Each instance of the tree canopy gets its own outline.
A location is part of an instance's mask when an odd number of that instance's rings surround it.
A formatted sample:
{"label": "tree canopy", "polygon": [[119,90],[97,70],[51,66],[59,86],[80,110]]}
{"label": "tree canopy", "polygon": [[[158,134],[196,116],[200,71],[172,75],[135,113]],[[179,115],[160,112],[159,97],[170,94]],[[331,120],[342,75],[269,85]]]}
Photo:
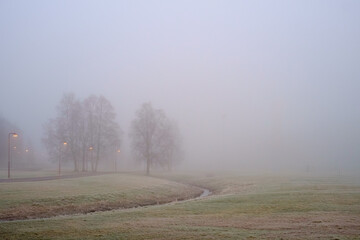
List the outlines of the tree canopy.
{"label": "tree canopy", "polygon": [[[57,108],[57,117],[49,120],[44,126],[44,136],[43,141],[51,158],[56,161],[60,158],[72,161],[74,165],[74,171],[88,171],[90,165],[92,171],[97,171],[100,160],[114,152],[121,145],[121,131],[119,126],[115,121],[116,114],[112,105],[105,97],[92,95],[82,101],[78,100],[73,93],[65,93]],[[95,151],[95,158],[92,153],[89,155],[89,151]],[[63,142],[67,142],[65,148]]]}
{"label": "tree canopy", "polygon": [[181,158],[181,144],[179,132],[176,123],[172,121],[168,118],[163,110],[153,108],[151,103],[144,103],[138,111],[136,112],[135,117],[131,124],[130,134],[132,151],[136,160],[145,162],[146,166],[146,173],[149,174],[152,166],[166,167],[170,170],[174,163],[178,162]]}

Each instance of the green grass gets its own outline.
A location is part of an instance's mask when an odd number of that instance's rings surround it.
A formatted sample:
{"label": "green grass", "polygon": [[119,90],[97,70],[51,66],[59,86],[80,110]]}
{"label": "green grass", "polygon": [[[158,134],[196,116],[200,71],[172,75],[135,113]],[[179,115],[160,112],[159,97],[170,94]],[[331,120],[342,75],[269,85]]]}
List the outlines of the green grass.
{"label": "green grass", "polygon": [[[24,178],[37,177],[54,176],[58,176],[58,171],[54,170],[34,170],[30,171],[24,170],[11,170],[11,178]],[[0,179],[7,179],[8,177],[8,170],[6,169],[0,169]],[[62,171],[62,175],[71,175],[75,173],[73,171],[69,171],[65,170],[67,171]]]}
{"label": "green grass", "polygon": [[[160,175],[167,178],[211,188],[219,194],[207,198],[169,204],[130,209],[101,212],[84,215],[62,216],[46,219],[6,222],[0,223],[0,239],[6,239],[282,239],[359,239],[360,233],[360,185],[350,179],[325,178],[285,177],[262,176],[258,177],[248,177],[232,175],[219,175],[213,176],[185,174]],[[153,186],[150,184],[137,189],[140,193]],[[140,177],[131,175],[123,177]],[[170,187],[179,187],[174,184]]]}
{"label": "green grass", "polygon": [[181,184],[162,179],[130,174],[108,174],[104,175],[68,179],[63,179],[47,181],[27,182],[0,183],[0,190],[1,194],[0,203],[0,219],[17,219],[42,217],[58,215],[62,214],[81,213],[117,208],[132,207],[172,201],[176,199],[189,198],[200,194],[202,190]]}

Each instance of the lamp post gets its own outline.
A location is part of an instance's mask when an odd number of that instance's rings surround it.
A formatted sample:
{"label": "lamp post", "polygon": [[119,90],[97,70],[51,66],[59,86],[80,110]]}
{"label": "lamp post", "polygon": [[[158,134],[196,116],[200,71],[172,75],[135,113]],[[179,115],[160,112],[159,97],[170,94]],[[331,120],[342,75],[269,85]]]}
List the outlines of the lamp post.
{"label": "lamp post", "polygon": [[118,154],[116,155],[118,155],[115,159],[114,163],[115,167],[115,172],[117,172],[117,158],[119,158],[120,154],[120,149],[118,149],[117,152]]}
{"label": "lamp post", "polygon": [[89,147],[90,155],[90,160],[92,169],[91,169],[93,172],[93,147],[91,146]]}
{"label": "lamp post", "polygon": [[8,178],[10,178],[10,172],[11,158],[10,153],[11,155],[11,136],[15,138],[19,137],[18,136],[18,134],[14,132],[12,132],[8,134]]}
{"label": "lamp post", "polygon": [[[61,159],[62,151],[64,150],[60,149],[59,160],[59,167],[58,171],[59,177],[61,174]],[[67,146],[67,142],[65,140],[63,143],[63,147],[66,147]]]}

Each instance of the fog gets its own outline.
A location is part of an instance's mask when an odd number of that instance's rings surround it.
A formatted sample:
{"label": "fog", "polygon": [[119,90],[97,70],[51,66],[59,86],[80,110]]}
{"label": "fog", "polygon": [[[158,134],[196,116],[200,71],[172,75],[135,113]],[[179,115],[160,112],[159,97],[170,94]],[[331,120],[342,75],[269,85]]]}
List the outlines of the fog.
{"label": "fog", "polygon": [[92,94],[102,95],[110,100],[117,112],[117,119],[123,131],[123,161],[131,162],[128,133],[135,112],[143,102],[151,102],[154,107],[163,109],[169,117],[177,121],[184,141],[185,159],[178,169],[235,170],[246,172],[305,172],[306,167],[314,172],[358,172],[360,168],[360,44],[360,1],[305,1],[0,1],[0,115],[19,127],[40,153],[45,151],[41,141],[44,122],[55,115],[55,108],[64,93],[73,91],[80,99]]}

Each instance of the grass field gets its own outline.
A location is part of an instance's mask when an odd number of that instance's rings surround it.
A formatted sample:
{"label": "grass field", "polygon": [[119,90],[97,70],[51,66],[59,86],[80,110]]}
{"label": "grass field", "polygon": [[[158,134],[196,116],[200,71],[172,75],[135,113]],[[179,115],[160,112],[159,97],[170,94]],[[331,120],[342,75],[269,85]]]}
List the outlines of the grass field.
{"label": "grass field", "polygon": [[78,213],[85,213],[108,210],[116,208],[125,208],[155,204],[190,198],[200,195],[202,190],[197,188],[162,179],[129,174],[107,174],[105,175],[47,181],[27,182],[0,183],[0,219],[7,220],[47,217],[59,215]]}
{"label": "grass field", "polygon": [[[11,170],[11,179],[31,178],[38,177],[55,177],[59,176],[57,170],[13,170],[15,169]],[[91,174],[91,172],[79,172],[77,173],[71,170],[62,170],[61,172],[61,176],[65,176],[77,174]],[[0,180],[3,179],[8,179],[8,170],[6,169],[0,169]]]}
{"label": "grass field", "polygon": [[[356,179],[350,178],[326,177],[328,178],[253,176],[241,176],[230,174],[215,175],[197,174],[156,174],[157,177],[169,179],[209,188],[214,194],[206,198],[153,206],[97,212],[85,215],[59,216],[47,219],[20,220],[0,223],[0,239],[6,239],[282,239],[360,239],[360,185]],[[165,194],[172,189],[179,189],[172,191],[182,194],[178,187],[183,188],[185,193],[190,191],[184,185],[160,179],[128,174],[116,176],[108,175],[67,180],[60,184],[56,183],[44,182],[44,187],[49,184],[53,184],[47,197],[54,195],[54,199],[61,198],[61,194],[56,196],[58,189],[67,188],[74,185],[85,186],[90,189],[79,192],[79,196],[103,195],[104,198],[110,197],[105,189],[105,185],[101,186],[98,182],[106,182],[106,188],[127,192],[135,191],[139,194]],[[42,194],[28,197],[23,191],[30,187],[23,183],[17,185],[13,183],[0,184],[0,191],[15,194],[6,199],[1,196],[1,205],[8,204],[5,209],[22,205],[35,198],[44,199]],[[72,195],[72,188],[62,194],[65,198]],[[129,201],[135,200],[134,196],[129,195]],[[123,179],[114,183],[114,178]]]}
{"label": "grass field", "polygon": [[[22,178],[35,177],[54,176],[58,176],[58,171],[50,170],[35,170],[31,171],[23,170],[11,170],[11,178]],[[0,169],[0,179],[7,179],[8,177],[8,170],[6,169]],[[63,170],[62,175],[67,175],[72,174],[75,172],[71,171],[64,171]]]}

